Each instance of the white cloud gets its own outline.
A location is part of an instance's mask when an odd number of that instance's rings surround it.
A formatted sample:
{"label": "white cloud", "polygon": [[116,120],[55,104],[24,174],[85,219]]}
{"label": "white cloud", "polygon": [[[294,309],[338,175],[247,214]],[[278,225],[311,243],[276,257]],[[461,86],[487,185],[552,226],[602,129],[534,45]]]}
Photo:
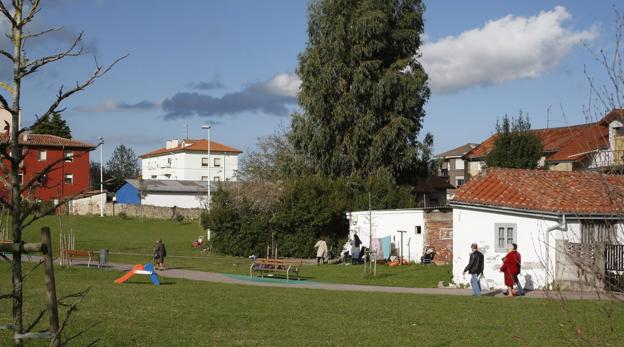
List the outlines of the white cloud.
{"label": "white cloud", "polygon": [[572,48],[584,41],[590,41],[597,37],[598,29],[594,26],[586,30],[576,31],[563,26],[573,17],[564,7],[558,6],[550,11],[542,11],[537,16],[523,17],[509,15],[499,19],[487,22],[483,27],[462,32],[457,36],[449,36],[434,42],[427,42],[422,47],[422,56],[420,60],[430,78],[430,86],[433,92],[452,92],[478,85],[482,86],[499,84],[521,78],[535,78],[556,67]]}
{"label": "white cloud", "polygon": [[301,81],[298,76],[294,73],[283,73],[277,75],[271,79],[261,84],[268,92],[276,95],[283,96],[296,97],[299,91]]}

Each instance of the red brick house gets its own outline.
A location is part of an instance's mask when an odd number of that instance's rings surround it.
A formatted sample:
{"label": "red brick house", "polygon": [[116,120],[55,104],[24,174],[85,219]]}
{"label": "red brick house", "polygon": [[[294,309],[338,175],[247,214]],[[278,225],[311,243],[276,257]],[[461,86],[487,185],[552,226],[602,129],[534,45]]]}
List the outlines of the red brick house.
{"label": "red brick house", "polygon": [[[90,170],[89,152],[97,147],[92,144],[71,139],[67,139],[51,135],[23,133],[20,138],[20,142],[24,147],[24,158],[20,174],[22,183],[26,184],[49,166],[53,166],[47,175],[41,179],[41,186],[31,191],[23,193],[26,197],[45,201],[71,197],[88,191],[90,186]],[[10,195],[10,190],[0,185],[0,194],[4,196]],[[0,143],[8,143],[8,137],[3,134],[0,138]],[[9,166],[8,160],[5,165]]]}

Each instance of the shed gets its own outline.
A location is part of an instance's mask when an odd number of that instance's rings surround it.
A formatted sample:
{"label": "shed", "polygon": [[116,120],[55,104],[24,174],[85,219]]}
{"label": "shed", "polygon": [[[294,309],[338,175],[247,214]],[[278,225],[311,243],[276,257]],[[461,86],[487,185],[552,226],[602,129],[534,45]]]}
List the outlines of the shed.
{"label": "shed", "polygon": [[[205,207],[207,191],[207,181],[165,180],[150,180],[128,179],[124,185],[117,191],[116,196],[117,203],[133,204],[139,204],[166,207],[196,208]],[[217,189],[215,182],[211,182],[211,192]]]}

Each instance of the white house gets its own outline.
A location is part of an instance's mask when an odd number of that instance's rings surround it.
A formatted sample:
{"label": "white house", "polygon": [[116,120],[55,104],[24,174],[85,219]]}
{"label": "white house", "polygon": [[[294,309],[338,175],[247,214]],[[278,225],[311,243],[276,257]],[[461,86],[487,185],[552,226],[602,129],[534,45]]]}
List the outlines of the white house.
{"label": "white house", "polygon": [[[408,209],[379,210],[367,211],[355,211],[346,214],[350,224],[350,240],[356,232],[365,247],[369,248],[371,231],[373,239],[389,238],[396,247],[397,255],[401,256],[401,246],[403,251],[403,257],[409,261],[419,262],[426,244],[434,246],[438,254],[436,258],[438,263],[445,263],[451,259],[452,222],[451,215],[449,211],[431,210],[420,208]],[[391,254],[383,254],[383,258],[388,258]],[[403,245],[401,245],[401,234],[403,238]],[[406,231],[402,233],[398,231]]]}
{"label": "white house", "polygon": [[477,243],[485,259],[484,275],[491,287],[504,288],[504,279],[499,270],[506,252],[505,247],[507,243],[516,243],[522,256],[521,282],[528,288],[547,288],[562,279],[561,274],[567,271],[559,260],[566,251],[556,246],[566,242],[579,245],[595,245],[599,242],[618,244],[624,242],[624,236],[622,220],[624,216],[624,176],[608,175],[591,172],[560,172],[540,170],[499,169],[491,167],[461,187],[450,202],[453,208],[453,281],[458,284],[469,284],[469,276],[464,276],[463,271],[468,262],[471,243]]}
{"label": "white house", "polygon": [[210,163],[208,156],[208,140],[191,140],[187,139],[182,141],[174,140],[167,141],[165,147],[141,155],[142,179],[147,180],[157,179],[162,180],[208,181],[208,167],[210,164],[210,181],[235,181],[238,168],[238,155],[243,153],[239,150],[210,140]]}

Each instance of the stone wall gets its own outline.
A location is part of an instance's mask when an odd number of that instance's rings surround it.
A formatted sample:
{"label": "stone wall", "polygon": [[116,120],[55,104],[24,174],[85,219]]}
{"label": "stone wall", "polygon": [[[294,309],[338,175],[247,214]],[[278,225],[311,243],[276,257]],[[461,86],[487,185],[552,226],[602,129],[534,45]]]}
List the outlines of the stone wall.
{"label": "stone wall", "polygon": [[604,290],[605,261],[604,254],[605,247],[604,243],[587,244],[577,243],[572,243],[565,240],[556,240],[556,249],[555,282],[561,290],[580,290],[585,291]]}
{"label": "stone wall", "polygon": [[453,215],[452,210],[440,210],[426,211],[424,217],[426,234],[425,245],[428,244],[434,247],[436,251],[436,255],[433,262],[439,265],[444,264],[450,264],[453,260],[453,255],[452,251],[453,247]]}
{"label": "stone wall", "polygon": [[[122,213],[129,217],[141,217],[159,219],[172,219],[174,213],[180,215],[186,219],[199,219],[203,210],[198,208],[194,209],[190,208],[175,208],[169,207],[165,207],[146,205],[139,205],[121,204],[108,202],[105,203],[104,214],[108,216],[117,216]],[[72,201],[68,206],[72,214],[77,215],[100,215],[100,194],[89,197]]]}

